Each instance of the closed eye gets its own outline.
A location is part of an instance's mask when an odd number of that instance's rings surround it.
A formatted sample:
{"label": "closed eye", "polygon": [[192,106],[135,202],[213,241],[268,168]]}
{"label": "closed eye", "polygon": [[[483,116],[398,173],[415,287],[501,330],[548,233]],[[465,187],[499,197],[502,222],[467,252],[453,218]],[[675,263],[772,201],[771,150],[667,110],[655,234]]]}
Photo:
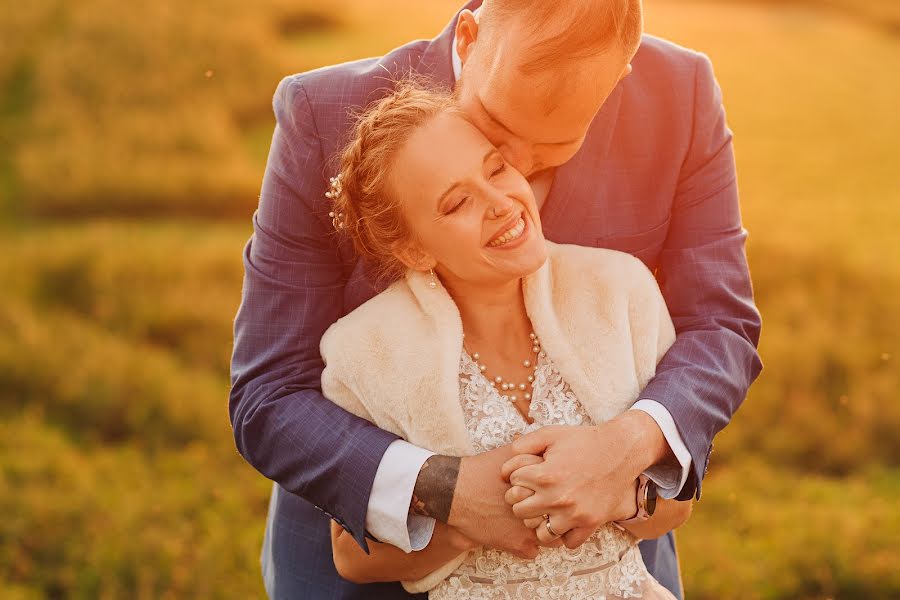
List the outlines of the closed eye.
{"label": "closed eye", "polygon": [[501,163],[499,167],[492,172],[491,177],[494,177],[503,173],[506,169],[506,165],[505,161]]}
{"label": "closed eye", "polygon": [[447,210],[445,214],[452,214],[456,212],[468,201],[469,197],[467,196],[463,198],[456,204],[451,208]]}

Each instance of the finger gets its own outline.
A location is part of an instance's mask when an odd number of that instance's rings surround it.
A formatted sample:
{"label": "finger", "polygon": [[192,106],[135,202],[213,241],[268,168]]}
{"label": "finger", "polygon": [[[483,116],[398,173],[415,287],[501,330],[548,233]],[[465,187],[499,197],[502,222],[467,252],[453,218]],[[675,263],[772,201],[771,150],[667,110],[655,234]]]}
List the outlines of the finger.
{"label": "finger", "polygon": [[588,538],[592,535],[595,530],[587,528],[574,528],[563,534],[561,538],[568,549],[576,549],[586,542]]}
{"label": "finger", "polygon": [[535,529],[542,524],[544,520],[543,516],[537,517],[523,520],[524,526],[531,529]]}
{"label": "finger", "polygon": [[535,492],[535,494],[518,503],[512,505],[512,512],[518,518],[524,520],[543,516],[550,511],[549,504],[541,494]]}
{"label": "finger", "polygon": [[535,530],[537,534],[538,541],[538,545],[545,546],[550,544],[562,538],[551,536],[543,524]]}
{"label": "finger", "polygon": [[542,457],[530,454],[518,454],[506,461],[501,467],[501,475],[504,480],[508,481],[511,474],[518,469],[527,466],[542,463],[543,459]]}
{"label": "finger", "polygon": [[510,484],[528,488],[537,491],[553,481],[548,480],[548,476],[543,463],[524,466],[512,472],[509,480]]}
{"label": "finger", "polygon": [[548,521],[544,520],[541,525],[535,529],[539,544],[544,545],[550,544],[559,539],[562,536],[556,534],[560,534],[565,533],[556,529],[560,525],[553,526],[554,519],[551,517],[550,523],[554,533],[551,533],[550,529],[547,526]]}
{"label": "finger", "polygon": [[512,443],[512,450],[517,454],[524,454],[541,455],[551,444],[556,438],[558,428],[552,427],[543,427],[535,431],[527,434],[519,438]]}
{"label": "finger", "polygon": [[510,505],[513,505],[526,499],[534,494],[534,491],[528,488],[517,486],[511,486],[504,496],[505,501]]}

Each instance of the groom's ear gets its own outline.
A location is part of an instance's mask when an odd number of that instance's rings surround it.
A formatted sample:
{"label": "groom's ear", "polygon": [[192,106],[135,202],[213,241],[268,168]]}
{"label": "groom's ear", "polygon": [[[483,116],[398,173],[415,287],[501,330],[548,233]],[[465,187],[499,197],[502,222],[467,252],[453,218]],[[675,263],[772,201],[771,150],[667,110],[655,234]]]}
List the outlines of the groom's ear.
{"label": "groom's ear", "polygon": [[435,266],[437,262],[434,258],[423,250],[415,242],[406,242],[394,246],[393,251],[394,255],[409,269],[420,271],[427,271]]}
{"label": "groom's ear", "polygon": [[463,9],[459,16],[456,27],[456,50],[464,66],[471,55],[479,32],[479,25],[475,15],[471,10]]}

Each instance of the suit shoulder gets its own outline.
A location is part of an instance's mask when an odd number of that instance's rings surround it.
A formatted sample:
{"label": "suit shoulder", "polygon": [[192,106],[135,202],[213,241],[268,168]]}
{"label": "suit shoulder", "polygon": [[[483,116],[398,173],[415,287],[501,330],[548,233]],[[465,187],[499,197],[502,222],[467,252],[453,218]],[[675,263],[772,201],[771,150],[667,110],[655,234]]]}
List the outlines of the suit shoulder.
{"label": "suit shoulder", "polygon": [[624,81],[629,88],[641,96],[662,99],[668,102],[682,98],[686,100],[693,98],[696,77],[698,68],[704,68],[711,71],[711,63],[706,55],[664,39],[644,34],[638,51],[632,60],[633,72]]}
{"label": "suit shoulder", "polygon": [[426,47],[428,42],[424,40],[418,40],[395,49],[384,56],[366,58],[323,67],[290,75],[284,78],[279,85],[277,93],[294,94],[302,90],[314,111],[320,107],[332,107],[338,104],[348,106],[361,106],[367,102],[367,98],[380,89],[387,90],[393,88],[393,82],[414,69]]}
{"label": "suit shoulder", "polygon": [[697,60],[704,56],[702,53],[669,40],[644,33],[641,43],[633,61],[636,68],[640,65],[680,70],[685,69],[694,69]]}
{"label": "suit shoulder", "polygon": [[346,142],[357,115],[372,102],[390,93],[394,88],[395,82],[416,69],[428,44],[425,39],[404,45],[381,57],[368,58],[320,68],[287,76],[278,85],[273,102],[276,118],[279,123],[295,123],[304,118],[309,122],[308,128],[320,144],[321,154],[325,162],[333,159]]}
{"label": "suit shoulder", "polygon": [[696,51],[657,37],[644,35],[638,51],[632,60],[633,72],[621,82],[622,99],[619,116],[628,115],[621,121],[624,127],[629,127],[623,135],[640,136],[650,143],[658,145],[660,155],[683,159],[693,136],[694,119],[698,97],[698,77],[713,73],[708,58]]}

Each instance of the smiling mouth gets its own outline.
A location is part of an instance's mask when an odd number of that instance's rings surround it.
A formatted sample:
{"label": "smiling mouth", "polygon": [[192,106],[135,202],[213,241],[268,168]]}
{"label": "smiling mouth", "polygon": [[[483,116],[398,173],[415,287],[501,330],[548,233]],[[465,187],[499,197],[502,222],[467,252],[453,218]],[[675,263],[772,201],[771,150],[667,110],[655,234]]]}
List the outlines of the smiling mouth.
{"label": "smiling mouth", "polygon": [[500,247],[520,237],[523,233],[525,229],[525,221],[521,216],[513,225],[513,226],[500,235],[491,240],[487,245],[490,247]]}

